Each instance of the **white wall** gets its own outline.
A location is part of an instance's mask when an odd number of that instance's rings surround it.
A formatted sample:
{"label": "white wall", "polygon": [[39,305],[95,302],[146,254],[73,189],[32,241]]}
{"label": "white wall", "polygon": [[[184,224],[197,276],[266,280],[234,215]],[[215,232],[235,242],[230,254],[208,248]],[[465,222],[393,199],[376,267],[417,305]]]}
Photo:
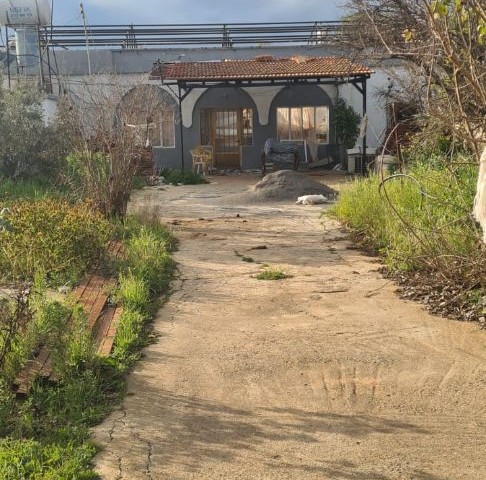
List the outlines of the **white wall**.
{"label": "white wall", "polygon": [[[371,149],[375,149],[379,147],[384,136],[387,124],[386,111],[383,104],[377,97],[377,91],[381,89],[386,89],[389,83],[389,75],[382,70],[378,69],[371,76],[367,83],[367,109],[368,117],[367,144]],[[362,115],[363,105],[363,101],[362,94],[351,84],[346,84],[339,87],[339,95],[351,105],[356,112]],[[360,137],[357,141],[356,147],[362,147],[362,140]]]}

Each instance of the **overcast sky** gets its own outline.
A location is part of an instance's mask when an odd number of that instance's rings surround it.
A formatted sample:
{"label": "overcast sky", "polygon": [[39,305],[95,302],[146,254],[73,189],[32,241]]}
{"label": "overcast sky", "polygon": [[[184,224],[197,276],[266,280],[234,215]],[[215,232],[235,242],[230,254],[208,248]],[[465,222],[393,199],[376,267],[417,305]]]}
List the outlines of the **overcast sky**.
{"label": "overcast sky", "polygon": [[[338,5],[342,4],[344,0],[138,0],[84,0],[84,5],[89,24],[103,24],[158,23],[162,24],[173,23],[200,23],[298,21],[331,20],[338,20],[342,14]],[[80,0],[54,0],[55,25],[66,24],[73,25],[80,24]]]}

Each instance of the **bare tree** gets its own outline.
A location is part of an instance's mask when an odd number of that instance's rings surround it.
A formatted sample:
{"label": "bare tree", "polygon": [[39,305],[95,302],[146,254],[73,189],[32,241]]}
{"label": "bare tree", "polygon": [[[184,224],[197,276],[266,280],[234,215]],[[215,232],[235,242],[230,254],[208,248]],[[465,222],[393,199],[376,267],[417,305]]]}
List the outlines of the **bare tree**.
{"label": "bare tree", "polygon": [[420,95],[422,99],[423,113],[442,127],[446,133],[455,137],[473,150],[478,160],[481,154],[481,143],[485,141],[486,129],[486,12],[483,0],[464,0],[452,2],[448,0],[348,0],[347,7],[351,13],[350,19],[361,26],[357,30],[358,48],[370,55],[404,59],[414,70],[414,79],[421,78]]}
{"label": "bare tree", "polygon": [[63,99],[59,116],[60,127],[71,140],[72,155],[68,158],[71,168],[71,175],[67,178],[79,194],[91,199],[99,210],[109,217],[125,215],[133,180],[137,174],[144,156],[150,155],[152,145],[160,136],[163,120],[163,112],[168,108],[166,98],[159,87],[144,83],[144,79],[138,79],[127,82],[116,76],[91,77],[76,92],[72,91]]}

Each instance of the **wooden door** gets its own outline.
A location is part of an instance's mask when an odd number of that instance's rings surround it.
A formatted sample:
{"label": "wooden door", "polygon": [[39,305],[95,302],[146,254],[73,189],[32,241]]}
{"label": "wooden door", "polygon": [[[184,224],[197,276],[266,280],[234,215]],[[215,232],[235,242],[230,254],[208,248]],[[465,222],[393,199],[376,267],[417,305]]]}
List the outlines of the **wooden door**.
{"label": "wooden door", "polygon": [[221,168],[241,168],[241,111],[238,109],[215,109],[211,111],[211,120],[212,130],[211,134],[214,150],[216,167]]}

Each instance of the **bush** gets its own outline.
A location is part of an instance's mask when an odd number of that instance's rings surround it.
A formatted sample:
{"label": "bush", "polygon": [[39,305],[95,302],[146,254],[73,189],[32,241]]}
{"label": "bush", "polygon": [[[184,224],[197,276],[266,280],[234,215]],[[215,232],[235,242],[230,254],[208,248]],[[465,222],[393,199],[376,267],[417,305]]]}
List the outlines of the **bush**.
{"label": "bush", "polygon": [[179,185],[190,185],[203,184],[208,182],[205,178],[191,170],[184,170],[165,168],[160,171],[159,175],[164,178],[164,182],[168,184]]}
{"label": "bush", "polygon": [[34,178],[39,175],[54,175],[58,173],[65,150],[64,137],[58,130],[56,126],[45,122],[42,104],[42,97],[37,88],[25,85],[16,86],[5,91],[0,78],[0,110],[2,114],[0,118],[0,175],[10,178]]}
{"label": "bush", "polygon": [[1,247],[0,254],[0,275],[4,281],[31,280],[37,272],[45,272],[53,284],[61,284],[77,280],[100,256],[104,252],[110,233],[110,225],[87,204],[72,205],[67,202],[44,199],[33,202],[22,201],[12,204],[3,219],[7,226],[0,234]]}
{"label": "bush", "polygon": [[455,166],[449,162],[431,160],[427,163],[416,163],[409,168],[407,176],[390,179],[380,188],[381,179],[377,176],[357,180],[342,189],[339,201],[333,212],[340,219],[347,223],[359,236],[364,243],[381,253],[393,270],[422,270],[437,271],[450,280],[474,284],[486,281],[482,266],[485,260],[485,251],[481,247],[479,230],[470,215],[474,199],[478,168],[472,165]]}

